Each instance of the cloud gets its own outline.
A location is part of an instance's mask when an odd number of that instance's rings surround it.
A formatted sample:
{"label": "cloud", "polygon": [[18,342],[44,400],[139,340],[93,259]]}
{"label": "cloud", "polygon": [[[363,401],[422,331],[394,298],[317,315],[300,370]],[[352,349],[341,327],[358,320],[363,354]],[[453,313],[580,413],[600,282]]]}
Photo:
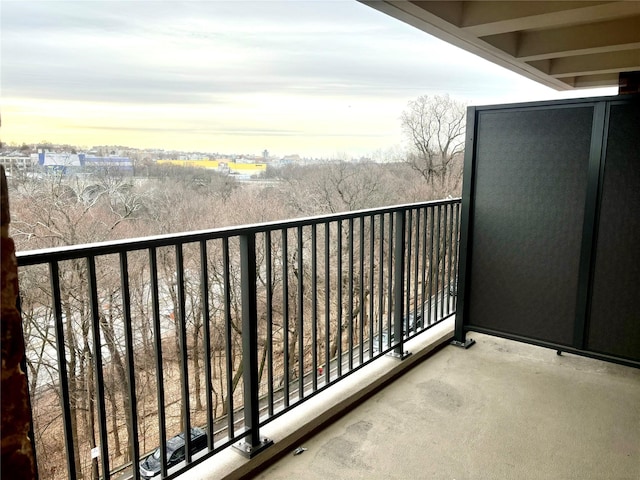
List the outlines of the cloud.
{"label": "cloud", "polygon": [[445,44],[394,20],[381,18],[380,13],[355,2],[272,1],[266,2],[159,2],[137,1],[113,2],[78,1],[72,2],[24,2],[4,3],[2,21],[2,86],[6,96],[122,103],[196,104],[224,102],[229,95],[286,93],[290,95],[341,96],[414,96],[429,89],[444,90],[448,88],[470,89],[483,80],[465,75],[463,64],[454,64],[439,52]]}
{"label": "cloud", "polygon": [[[190,145],[197,141],[200,149],[244,151],[247,137],[256,139],[256,148],[275,148],[272,143],[282,139],[278,147],[291,151],[285,141],[296,140],[295,147],[302,149],[304,137],[314,149],[345,150],[351,144],[359,153],[400,143],[399,115],[410,100],[422,94],[447,93],[477,103],[495,103],[509,96],[512,102],[524,93],[542,95],[550,90],[461,50],[353,0],[183,1],[3,0],[1,18],[1,79],[6,141],[36,141],[56,135],[82,144],[132,141],[144,138],[145,145]],[[230,140],[221,147],[221,137]]]}

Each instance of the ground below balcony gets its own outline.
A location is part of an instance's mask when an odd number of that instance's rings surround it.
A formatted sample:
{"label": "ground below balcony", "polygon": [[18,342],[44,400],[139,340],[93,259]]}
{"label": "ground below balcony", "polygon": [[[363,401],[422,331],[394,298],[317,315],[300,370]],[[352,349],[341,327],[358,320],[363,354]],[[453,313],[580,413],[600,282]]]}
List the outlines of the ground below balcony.
{"label": "ground below balcony", "polygon": [[480,334],[469,334],[478,343],[467,350],[451,346],[443,348],[315,436],[300,445],[308,449],[298,456],[290,453],[256,477],[265,480],[296,479],[534,479],[640,479],[640,370],[568,354],[557,356],[555,351]]}

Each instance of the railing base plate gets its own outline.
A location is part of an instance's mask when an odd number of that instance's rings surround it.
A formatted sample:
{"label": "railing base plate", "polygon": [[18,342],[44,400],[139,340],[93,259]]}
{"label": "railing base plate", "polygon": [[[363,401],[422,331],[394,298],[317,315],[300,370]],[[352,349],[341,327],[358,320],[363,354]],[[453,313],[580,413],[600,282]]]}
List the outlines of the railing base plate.
{"label": "railing base plate", "polygon": [[233,447],[236,451],[242,455],[247,458],[252,458],[261,452],[265,449],[274,444],[273,440],[265,437],[261,437],[259,445],[255,446],[251,446],[248,442],[242,441],[238,443],[233,445]]}
{"label": "railing base plate", "polygon": [[401,360],[403,360],[412,355],[412,353],[407,351],[405,351],[402,353],[391,352],[387,354],[388,356]]}
{"label": "railing base plate", "polygon": [[458,341],[454,340],[450,342],[451,345],[462,348],[467,349],[477,342],[474,341],[476,340],[471,339],[467,339],[463,342]]}

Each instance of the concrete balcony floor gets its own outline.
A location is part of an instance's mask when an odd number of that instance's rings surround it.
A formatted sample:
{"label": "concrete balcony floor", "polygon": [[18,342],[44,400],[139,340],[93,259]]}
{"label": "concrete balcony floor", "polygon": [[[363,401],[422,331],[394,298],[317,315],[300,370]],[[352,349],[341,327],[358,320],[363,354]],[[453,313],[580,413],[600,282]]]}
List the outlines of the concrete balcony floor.
{"label": "concrete balcony floor", "polygon": [[568,354],[557,356],[555,351],[481,334],[469,334],[478,343],[467,350],[451,346],[444,347],[323,430],[300,444],[308,450],[294,456],[291,452],[255,477],[266,480],[293,479],[599,479],[640,479],[640,370]]}

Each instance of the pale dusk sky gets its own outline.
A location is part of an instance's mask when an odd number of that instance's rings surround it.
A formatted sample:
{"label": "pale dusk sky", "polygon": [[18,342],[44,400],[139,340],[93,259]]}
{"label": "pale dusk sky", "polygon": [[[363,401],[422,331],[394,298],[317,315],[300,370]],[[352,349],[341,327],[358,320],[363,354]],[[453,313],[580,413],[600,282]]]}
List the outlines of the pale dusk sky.
{"label": "pale dusk sky", "polygon": [[0,76],[3,142],[15,143],[47,141],[85,146],[108,145],[259,155],[265,148],[275,157],[295,153],[311,157],[375,156],[403,145],[399,117],[409,101],[420,95],[446,94],[471,105],[615,94],[616,88],[557,92],[461,50],[354,0],[176,1],[107,1],[4,0],[0,3],[1,33]]}

